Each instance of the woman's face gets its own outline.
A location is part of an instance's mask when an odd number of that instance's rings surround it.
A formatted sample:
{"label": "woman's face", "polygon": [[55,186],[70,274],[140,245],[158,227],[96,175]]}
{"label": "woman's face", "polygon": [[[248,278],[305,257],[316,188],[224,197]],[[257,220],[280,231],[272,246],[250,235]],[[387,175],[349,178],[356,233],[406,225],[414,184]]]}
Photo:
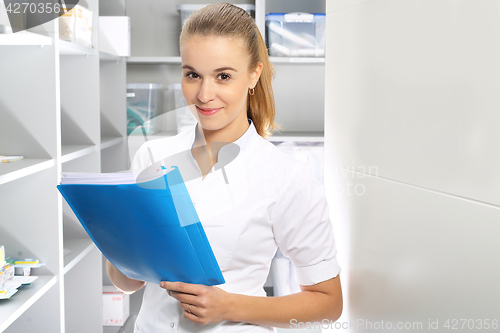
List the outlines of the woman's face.
{"label": "woman's face", "polygon": [[254,88],[259,78],[262,68],[261,62],[255,70],[249,70],[250,59],[243,42],[242,38],[217,37],[195,36],[187,37],[180,46],[183,72],[181,83],[183,94],[188,105],[194,105],[192,111],[196,110],[199,121],[204,130],[213,131],[221,130],[230,136],[247,129],[248,125],[247,118],[247,98],[249,89]]}

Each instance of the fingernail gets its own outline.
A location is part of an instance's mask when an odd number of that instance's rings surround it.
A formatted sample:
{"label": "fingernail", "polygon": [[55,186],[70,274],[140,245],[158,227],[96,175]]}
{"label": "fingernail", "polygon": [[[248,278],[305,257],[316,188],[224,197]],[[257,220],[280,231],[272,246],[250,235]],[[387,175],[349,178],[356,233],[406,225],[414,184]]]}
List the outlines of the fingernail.
{"label": "fingernail", "polygon": [[161,288],[164,288],[164,282],[161,282],[160,285]]}

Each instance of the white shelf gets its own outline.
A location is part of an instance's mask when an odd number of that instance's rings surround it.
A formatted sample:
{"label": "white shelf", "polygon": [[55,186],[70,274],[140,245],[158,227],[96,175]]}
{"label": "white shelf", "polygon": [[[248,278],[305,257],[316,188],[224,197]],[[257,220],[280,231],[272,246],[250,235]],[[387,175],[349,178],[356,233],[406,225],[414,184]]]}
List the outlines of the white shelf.
{"label": "white shelf", "polygon": [[101,61],[119,61],[124,57],[116,55],[101,51],[99,51],[99,57]]}
{"label": "white shelf", "polygon": [[0,163],[0,185],[17,179],[22,178],[54,166],[56,162],[52,159],[25,159],[10,163]]}
{"label": "white shelf", "polygon": [[181,64],[181,59],[180,55],[175,57],[131,57],[127,58],[127,63],[134,64]]}
{"label": "white shelf", "polygon": [[95,49],[87,47],[74,43],[63,40],[59,40],[59,54],[62,55],[94,55],[98,52]]}
{"label": "white shelf", "polygon": [[23,286],[18,292],[9,299],[0,300],[0,332],[2,332],[6,329],[30,307],[47,292],[50,288],[56,284],[57,280],[57,276],[49,275],[42,275],[30,285]]}
{"label": "white shelf", "polygon": [[324,64],[325,62],[325,58],[320,57],[316,58],[312,57],[269,57],[271,62],[275,64]]}
{"label": "white shelf", "polygon": [[90,252],[95,246],[90,238],[83,238],[81,239],[64,239],[64,249],[70,250],[71,252],[64,256],[64,268],[63,273],[66,274],[70,270]]}
{"label": "white shelf", "polygon": [[101,140],[101,150],[107,148],[117,145],[123,142],[125,138],[121,137],[102,137]]}
{"label": "white shelf", "polygon": [[63,145],[62,148],[61,164],[75,159],[92,153],[98,150],[98,146],[94,145]]}
{"label": "white shelf", "polygon": [[291,141],[296,142],[324,142],[324,132],[295,132],[291,131],[289,132],[284,132],[273,135],[267,139],[272,142],[287,142]]}
{"label": "white shelf", "polygon": [[33,33],[26,31],[20,31],[22,32],[12,33],[0,34],[0,45],[7,46],[7,45],[11,46],[18,45],[53,45],[53,39],[49,37],[38,34]]}

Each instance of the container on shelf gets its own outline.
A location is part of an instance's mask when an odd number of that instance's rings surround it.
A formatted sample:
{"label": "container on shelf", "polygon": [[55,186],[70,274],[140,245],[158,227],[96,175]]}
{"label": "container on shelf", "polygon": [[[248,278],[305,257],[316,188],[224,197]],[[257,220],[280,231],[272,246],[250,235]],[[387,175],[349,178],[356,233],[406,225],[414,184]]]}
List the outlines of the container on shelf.
{"label": "container on shelf", "polygon": [[88,47],[92,47],[92,35],[93,13],[92,11],[80,5],[76,5],[70,10],[59,17],[59,38]]}
{"label": "container on shelf", "polygon": [[[180,4],[176,6],[176,10],[180,13],[182,26],[184,26],[184,24],[187,19],[191,14],[197,10],[202,8],[208,5],[209,4]],[[252,10],[254,13],[255,9],[255,6],[251,4],[236,4],[234,5],[243,9],[249,13],[251,16],[252,14]]]}
{"label": "container on shelf", "polygon": [[102,298],[103,304],[103,326],[123,326],[130,314],[130,296],[120,291],[114,286],[103,286],[103,294]]}
{"label": "container on shelf", "polygon": [[191,112],[190,108],[188,107],[182,92],[181,84],[169,84],[168,89],[173,90],[174,94],[175,107],[176,115],[177,129],[178,133],[182,132],[191,128],[198,122]]}
{"label": "container on shelf", "polygon": [[129,135],[133,132],[142,135],[142,131],[133,131],[137,127],[143,124],[146,134],[152,134],[158,132],[161,127],[160,121],[154,121],[154,118],[162,114],[163,113],[164,97],[164,90],[162,84],[154,83],[127,83],[127,134]]}
{"label": "container on shelf", "polygon": [[270,56],[299,57],[325,57],[325,51],[326,14],[318,13],[313,14],[305,13],[271,13],[266,15],[265,19],[266,23],[266,41]]}

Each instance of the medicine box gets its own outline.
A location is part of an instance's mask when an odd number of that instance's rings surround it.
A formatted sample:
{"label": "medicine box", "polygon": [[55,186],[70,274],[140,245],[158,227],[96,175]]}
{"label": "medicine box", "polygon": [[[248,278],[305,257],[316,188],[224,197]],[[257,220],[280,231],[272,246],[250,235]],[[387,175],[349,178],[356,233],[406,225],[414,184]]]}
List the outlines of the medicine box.
{"label": "medicine box", "polygon": [[142,130],[135,130],[138,126],[143,125],[146,134],[153,134],[157,132],[161,129],[161,124],[159,115],[163,114],[164,98],[164,90],[162,84],[154,83],[129,83],[127,86],[127,134],[132,134],[143,135]]}
{"label": "medicine box", "polygon": [[[181,5],[176,5],[176,10],[180,13],[181,17],[181,23],[183,27],[187,19],[191,14],[197,10],[207,6],[207,4],[179,4]],[[250,4],[236,4],[234,5],[243,9],[249,13],[251,15],[255,10],[255,6]]]}
{"label": "medicine box", "polygon": [[325,57],[325,41],[326,19],[326,14],[292,13],[271,13],[266,15],[266,41],[270,56],[301,57]]}
{"label": "medicine box", "polygon": [[124,16],[99,16],[99,50],[108,53],[119,56],[130,56],[130,17]]}
{"label": "medicine box", "polygon": [[120,291],[114,286],[103,286],[103,326],[123,326],[129,316],[130,312],[130,296]]}
{"label": "medicine box", "polygon": [[92,47],[92,37],[93,15],[92,11],[80,5],[75,5],[72,9],[59,17],[59,38],[65,40],[79,44],[88,47]]}

